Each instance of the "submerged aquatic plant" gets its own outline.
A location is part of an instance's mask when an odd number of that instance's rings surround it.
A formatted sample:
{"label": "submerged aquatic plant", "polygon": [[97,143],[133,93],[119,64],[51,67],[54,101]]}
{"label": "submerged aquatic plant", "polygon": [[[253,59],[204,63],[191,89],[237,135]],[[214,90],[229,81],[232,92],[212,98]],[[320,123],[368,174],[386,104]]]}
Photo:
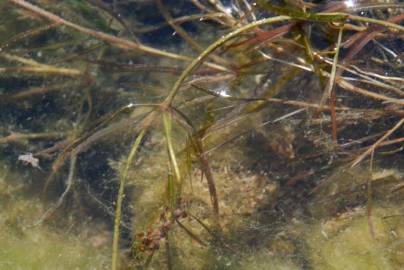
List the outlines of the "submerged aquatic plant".
{"label": "submerged aquatic plant", "polygon": [[[226,191],[225,178],[219,174],[227,153],[246,155],[239,158],[232,156],[227,162],[238,171],[241,165],[256,171],[262,170],[278,181],[265,179],[272,184],[260,184],[260,176],[246,185],[257,193],[260,188],[272,190],[247,200],[248,215],[258,215],[259,209],[279,204],[292,187],[300,185],[312,192],[320,181],[309,181],[330,170],[330,165],[350,162],[354,167],[368,158],[373,159],[379,148],[383,147],[385,154],[395,157],[402,147],[403,99],[400,52],[394,42],[400,42],[404,27],[400,25],[404,16],[392,14],[403,7],[397,4],[351,7],[342,2],[320,5],[302,1],[273,4],[266,1],[233,1],[228,8],[219,1],[192,1],[196,14],[174,17],[182,11],[168,6],[165,1],[125,3],[96,1],[67,1],[59,4],[40,1],[8,0],[0,5],[18,16],[3,15],[3,26],[14,30],[0,38],[0,50],[2,81],[1,103],[4,114],[1,145],[23,144],[24,152],[34,152],[31,158],[45,160],[44,171],[51,171],[43,185],[45,193],[61,178],[66,178],[62,192],[34,224],[39,225],[51,219],[66,201],[77,192],[85,192],[84,186],[94,185],[111,205],[106,205],[95,196],[95,201],[107,210],[108,216],[113,216],[112,269],[117,270],[120,264],[122,229],[129,230],[133,262],[148,267],[164,242],[168,270],[182,264],[177,253],[184,235],[203,248],[210,248],[212,252],[240,254],[230,245],[232,232],[243,227],[230,212],[235,211],[229,194],[237,194],[235,201],[249,197],[247,187],[236,193],[234,185]],[[107,179],[105,185],[90,180],[91,174],[86,172],[86,164],[101,162],[91,157],[95,148],[106,149],[112,160],[121,160],[111,165],[118,181]],[[173,54],[171,44],[145,45],[154,41],[145,34],[170,26],[183,41]],[[142,9],[157,9],[165,21],[152,27],[141,25]],[[23,115],[13,118],[12,110],[29,108],[33,114],[32,121],[19,122]],[[369,59],[375,64],[370,67],[363,60],[371,54],[363,50],[370,43],[376,54]],[[126,200],[128,185],[133,187],[136,199]],[[31,108],[54,103],[53,108],[36,111]],[[375,13],[356,15],[356,8],[367,9]],[[134,9],[135,16],[119,14],[129,7]],[[197,171],[205,182],[204,187],[194,179]],[[388,10],[388,18],[379,17],[378,10]],[[371,180],[368,184],[368,202],[371,202]],[[371,203],[368,203],[368,217],[371,228]],[[196,30],[182,26],[191,21]],[[210,212],[197,204],[205,205],[210,202]],[[14,124],[18,134],[6,129]],[[128,208],[136,208],[132,215],[126,214]],[[79,205],[86,205],[86,200],[76,199]],[[132,219],[134,229],[124,223]],[[278,185],[283,188],[278,194],[274,195]],[[79,182],[77,175],[89,177]],[[11,148],[12,153],[18,153],[20,148]],[[40,96],[48,99],[43,105]],[[63,171],[68,160],[69,168]],[[208,196],[202,194],[206,187]]]}

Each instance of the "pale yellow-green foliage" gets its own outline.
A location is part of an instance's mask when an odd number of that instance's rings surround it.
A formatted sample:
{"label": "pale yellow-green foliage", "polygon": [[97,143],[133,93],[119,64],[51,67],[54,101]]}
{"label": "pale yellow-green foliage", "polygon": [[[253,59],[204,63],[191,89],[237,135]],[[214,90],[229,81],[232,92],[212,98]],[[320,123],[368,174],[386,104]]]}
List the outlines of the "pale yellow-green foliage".
{"label": "pale yellow-green foliage", "polygon": [[361,208],[330,220],[326,222],[316,224],[311,227],[307,235],[307,241],[309,248],[313,269],[318,270],[338,269],[351,270],[375,270],[384,269],[386,270],[401,269],[404,262],[402,255],[404,251],[404,219],[402,216],[402,208],[390,205],[381,205],[375,207],[371,218],[375,234],[375,238],[373,240],[370,232],[368,220],[365,209]]}
{"label": "pale yellow-green foliage", "polygon": [[[75,269],[106,269],[109,264],[109,247],[108,234],[98,236],[84,231],[78,234],[71,232],[66,228],[60,228],[43,225],[35,227],[30,227],[40,216],[43,211],[43,207],[39,200],[32,198],[25,198],[21,195],[23,185],[17,184],[22,177],[17,174],[7,172],[7,169],[0,172],[0,195],[1,199],[0,210],[0,269],[3,270],[31,270],[64,269],[68,270]],[[95,228],[93,223],[92,227]]]}

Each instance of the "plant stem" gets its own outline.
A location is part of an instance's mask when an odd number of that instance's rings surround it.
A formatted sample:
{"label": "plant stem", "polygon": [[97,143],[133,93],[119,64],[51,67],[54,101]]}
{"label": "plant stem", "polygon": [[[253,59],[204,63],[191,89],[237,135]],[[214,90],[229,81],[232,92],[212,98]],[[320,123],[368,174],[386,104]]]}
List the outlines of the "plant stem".
{"label": "plant stem", "polygon": [[[164,51],[150,47],[144,45],[127,39],[121,38],[102,32],[93,30],[74,23],[70,21],[64,19],[50,12],[49,12],[23,0],[9,0],[13,3],[47,19],[57,23],[61,24],[78,31],[113,44],[119,47],[129,49],[141,51],[151,55],[160,56],[182,61],[191,61],[191,58],[181,55]],[[216,64],[211,63],[206,63],[206,65],[217,70],[226,71],[228,70],[224,67]]]}
{"label": "plant stem", "polygon": [[141,142],[145,134],[146,129],[145,128],[141,130],[134,143],[131,150],[126,162],[124,170],[121,177],[116,205],[114,224],[113,240],[112,251],[112,261],[111,270],[117,270],[118,264],[118,259],[119,253],[118,255],[119,245],[119,229],[121,220],[122,210],[122,205],[124,197],[124,190],[125,186],[130,165],[131,165],[139,148]]}
{"label": "plant stem", "polygon": [[250,30],[258,26],[271,23],[283,21],[291,20],[292,18],[288,16],[278,16],[261,20],[248,24],[222,37],[212,44],[204,51],[190,63],[187,67],[183,72],[175,83],[170,93],[167,97],[165,102],[171,104],[173,100],[180,88],[182,84],[185,80],[198,66],[202,64],[205,59],[216,49],[221,46],[226,42],[231,39],[246,31]]}

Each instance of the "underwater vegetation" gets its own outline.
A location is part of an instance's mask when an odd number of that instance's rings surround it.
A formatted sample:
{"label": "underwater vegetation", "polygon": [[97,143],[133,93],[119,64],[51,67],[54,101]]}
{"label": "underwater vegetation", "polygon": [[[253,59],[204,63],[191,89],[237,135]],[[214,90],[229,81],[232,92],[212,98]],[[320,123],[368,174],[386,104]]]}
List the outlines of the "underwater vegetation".
{"label": "underwater vegetation", "polygon": [[[37,226],[28,228],[29,225],[36,221],[43,211],[43,205],[35,195],[28,191],[25,182],[34,179],[28,174],[16,173],[1,159],[0,180],[1,187],[0,194],[0,217],[1,221],[0,228],[0,241],[1,245],[0,256],[0,269],[106,269],[110,264],[110,248],[105,244],[110,236],[100,223],[98,224],[87,218],[82,218],[80,223],[74,222],[70,228]],[[61,220],[66,218],[59,216]]]}
{"label": "underwater vegetation", "polygon": [[356,269],[399,269],[404,267],[403,194],[404,107],[403,70],[404,4],[399,1],[299,1],[197,0],[185,1],[163,0],[87,0],[47,1],[1,0],[0,8],[0,269]]}

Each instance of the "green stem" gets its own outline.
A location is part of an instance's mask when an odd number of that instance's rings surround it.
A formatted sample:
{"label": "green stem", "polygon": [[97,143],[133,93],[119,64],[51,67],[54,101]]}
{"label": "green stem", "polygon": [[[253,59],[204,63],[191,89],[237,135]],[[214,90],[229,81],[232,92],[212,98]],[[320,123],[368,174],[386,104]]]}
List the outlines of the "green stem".
{"label": "green stem", "polygon": [[[250,30],[258,26],[283,21],[287,21],[295,19],[289,16],[277,16],[256,21],[246,25],[222,37],[212,44],[196,58],[190,63],[180,76],[172,88],[171,92],[167,97],[164,103],[168,106],[172,103],[173,100],[180,88],[182,84],[185,80],[198,66],[202,64],[205,59],[216,49],[221,46],[226,42],[231,39],[246,31]],[[307,18],[298,18],[298,19],[310,21],[319,21],[330,22],[337,21],[341,22],[342,19],[346,20],[347,19],[375,24],[395,29],[399,31],[404,31],[404,27],[400,25],[386,21],[353,15],[345,13],[316,13]]]}
{"label": "green stem", "polygon": [[166,137],[167,145],[170,158],[171,162],[172,163],[176,178],[177,181],[181,182],[181,177],[179,168],[175,153],[172,142],[171,137],[171,117],[172,116],[165,112],[163,114],[163,120]]}
{"label": "green stem", "polygon": [[171,104],[171,103],[179,90],[182,84],[192,71],[193,72],[209,55],[209,54],[229,40],[235,37],[244,32],[265,24],[283,21],[291,20],[293,18],[286,16],[279,16],[256,21],[246,25],[222,37],[212,44],[204,51],[190,63],[187,67],[183,72],[175,83],[170,93],[165,101],[167,104]]}
{"label": "green stem", "polygon": [[349,19],[362,22],[371,23],[387,27],[388,28],[392,28],[402,32],[404,32],[404,26],[402,26],[398,24],[387,21],[380,20],[371,18],[358,16],[354,15],[349,15],[348,18]]}
{"label": "green stem", "polygon": [[129,155],[126,162],[124,170],[121,177],[120,182],[117,201],[116,202],[116,206],[114,224],[113,242],[112,249],[112,263],[111,270],[117,270],[118,265],[119,235],[119,229],[121,220],[122,210],[122,205],[124,197],[124,190],[126,182],[129,169],[134,159],[141,142],[145,134],[146,129],[142,129],[136,139],[133,145]]}

